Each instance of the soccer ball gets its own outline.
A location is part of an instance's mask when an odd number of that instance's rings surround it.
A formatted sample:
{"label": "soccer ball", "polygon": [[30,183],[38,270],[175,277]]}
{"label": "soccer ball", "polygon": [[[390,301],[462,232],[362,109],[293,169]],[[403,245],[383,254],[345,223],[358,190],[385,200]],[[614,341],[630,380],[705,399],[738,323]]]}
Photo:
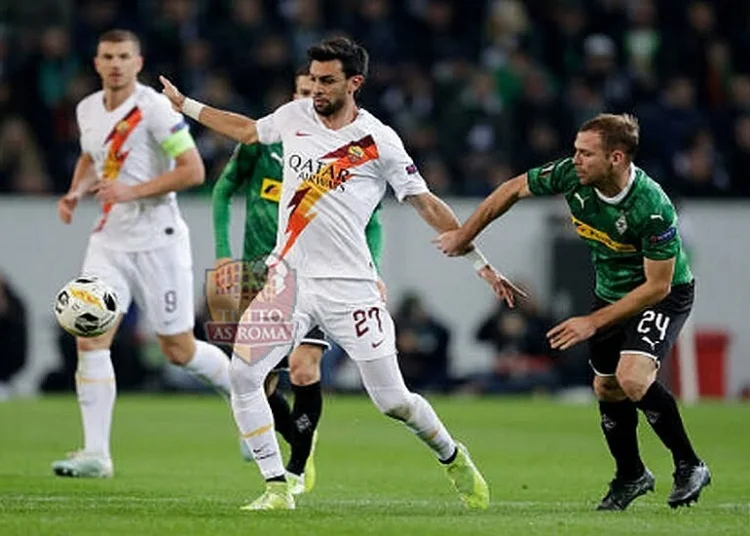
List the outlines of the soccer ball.
{"label": "soccer ball", "polygon": [[58,322],[65,331],[77,337],[95,337],[108,331],[114,324],[120,312],[119,305],[116,295],[112,288],[103,281],[95,277],[83,275],[67,283],[57,294],[55,299],[54,310]]}

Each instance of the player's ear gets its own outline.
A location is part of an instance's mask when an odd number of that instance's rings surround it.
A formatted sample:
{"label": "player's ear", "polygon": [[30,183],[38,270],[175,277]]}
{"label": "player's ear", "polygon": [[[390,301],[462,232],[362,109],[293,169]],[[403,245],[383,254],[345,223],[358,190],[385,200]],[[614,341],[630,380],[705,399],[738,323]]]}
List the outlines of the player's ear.
{"label": "player's ear", "polygon": [[355,75],[350,77],[348,83],[349,88],[349,92],[353,94],[357,92],[364,82],[364,76],[360,75]]}
{"label": "player's ear", "polygon": [[619,150],[615,150],[611,153],[610,158],[613,165],[621,165],[625,160],[625,155],[623,151]]}
{"label": "player's ear", "polygon": [[143,57],[143,56],[139,54],[136,59],[136,73],[140,73],[143,67],[144,62]]}

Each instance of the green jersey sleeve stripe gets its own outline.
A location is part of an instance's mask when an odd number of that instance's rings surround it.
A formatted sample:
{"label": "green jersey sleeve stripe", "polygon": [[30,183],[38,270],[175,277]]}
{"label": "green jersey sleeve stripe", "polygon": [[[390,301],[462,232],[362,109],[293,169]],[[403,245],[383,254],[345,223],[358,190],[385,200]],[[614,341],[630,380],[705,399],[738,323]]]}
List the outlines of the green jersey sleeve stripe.
{"label": "green jersey sleeve stripe", "polygon": [[189,149],[195,147],[195,142],[188,129],[189,128],[184,128],[172,134],[161,142],[161,146],[167,155],[173,158],[175,158]]}

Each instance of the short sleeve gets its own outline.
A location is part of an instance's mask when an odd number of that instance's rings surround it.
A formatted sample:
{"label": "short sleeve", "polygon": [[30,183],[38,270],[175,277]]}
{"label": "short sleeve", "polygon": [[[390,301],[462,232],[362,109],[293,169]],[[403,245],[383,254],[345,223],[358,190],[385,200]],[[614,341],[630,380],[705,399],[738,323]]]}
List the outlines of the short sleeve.
{"label": "short sleeve", "polygon": [[279,107],[272,113],[257,120],[256,127],[258,134],[258,139],[261,144],[268,145],[282,142],[282,127],[289,124],[289,120],[292,116],[294,108],[300,106],[300,101],[292,101]]}
{"label": "short sleeve", "polygon": [[655,260],[665,260],[678,256],[681,245],[677,223],[677,219],[676,214],[673,208],[669,206],[663,206],[653,210],[645,216],[647,218],[641,238],[641,245],[644,258]]}
{"label": "short sleeve", "polygon": [[550,162],[542,166],[530,169],[527,173],[529,189],[533,195],[540,196],[547,196],[565,193],[571,185],[578,182],[575,173],[575,169],[571,158],[562,159]]}
{"label": "short sleeve", "polygon": [[174,158],[191,148],[195,147],[195,143],[189,131],[189,127],[183,116],[173,109],[166,96],[158,94],[154,100],[154,104],[148,111],[148,122],[149,130],[155,139],[169,156]]}
{"label": "short sleeve", "polygon": [[384,134],[381,138],[379,150],[381,170],[385,179],[391,186],[398,201],[402,202],[407,196],[430,192],[428,187],[412,159],[407,153],[401,140],[391,128],[386,127]]}
{"label": "short sleeve", "polygon": [[256,121],[256,127],[258,134],[258,141],[262,144],[269,144],[281,142],[281,133],[277,126],[278,123],[276,115],[278,111],[261,118]]}

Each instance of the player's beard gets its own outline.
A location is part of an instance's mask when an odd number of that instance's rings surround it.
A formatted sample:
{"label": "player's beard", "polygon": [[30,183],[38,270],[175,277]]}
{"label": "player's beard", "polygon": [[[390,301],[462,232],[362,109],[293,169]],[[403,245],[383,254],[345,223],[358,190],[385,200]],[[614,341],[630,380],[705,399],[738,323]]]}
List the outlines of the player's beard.
{"label": "player's beard", "polygon": [[337,112],[342,109],[345,103],[345,98],[340,98],[342,99],[327,100],[320,106],[314,102],[315,112],[324,117],[329,117],[333,115]]}
{"label": "player's beard", "polygon": [[616,174],[613,163],[609,162],[605,168],[600,174],[594,175],[589,175],[588,184],[600,189],[605,188],[609,184],[613,184],[616,180]]}

